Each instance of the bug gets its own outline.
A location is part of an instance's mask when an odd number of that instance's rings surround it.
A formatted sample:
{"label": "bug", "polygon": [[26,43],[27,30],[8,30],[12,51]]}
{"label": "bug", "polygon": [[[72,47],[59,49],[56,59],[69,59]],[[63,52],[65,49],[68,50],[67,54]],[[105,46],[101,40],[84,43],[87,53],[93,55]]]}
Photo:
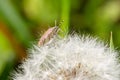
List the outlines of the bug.
{"label": "bug", "polygon": [[[47,30],[42,36],[39,40],[38,42],[38,46],[42,46],[43,45],[47,42],[53,37],[56,35],[59,29],[59,27],[55,25],[55,27],[52,27]],[[56,23],[55,22],[55,24],[56,24]]]}

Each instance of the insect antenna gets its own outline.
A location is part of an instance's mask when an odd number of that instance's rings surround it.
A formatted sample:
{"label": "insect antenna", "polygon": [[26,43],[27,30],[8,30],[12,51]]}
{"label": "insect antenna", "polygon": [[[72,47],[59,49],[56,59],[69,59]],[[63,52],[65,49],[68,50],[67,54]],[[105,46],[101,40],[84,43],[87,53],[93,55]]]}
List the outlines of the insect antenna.
{"label": "insect antenna", "polygon": [[64,21],[63,19],[59,24],[58,26],[61,26]]}

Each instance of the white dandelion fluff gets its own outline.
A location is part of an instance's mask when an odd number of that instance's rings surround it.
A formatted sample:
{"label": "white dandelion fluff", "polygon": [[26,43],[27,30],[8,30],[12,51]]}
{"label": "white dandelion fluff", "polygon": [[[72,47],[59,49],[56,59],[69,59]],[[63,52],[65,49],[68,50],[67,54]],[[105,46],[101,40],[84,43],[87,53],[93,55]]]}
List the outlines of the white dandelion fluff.
{"label": "white dandelion fluff", "polygon": [[32,49],[30,51],[31,54],[28,59],[26,59],[20,67],[22,70],[15,73],[13,77],[13,80],[120,80],[120,65],[118,62],[117,55],[118,53],[114,51],[110,51],[110,50],[103,42],[99,41],[95,38],[87,37],[82,37],[75,35],[73,36],[66,37],[63,39],[56,39],[50,43],[46,44],[45,45],[40,47],[36,46]]}

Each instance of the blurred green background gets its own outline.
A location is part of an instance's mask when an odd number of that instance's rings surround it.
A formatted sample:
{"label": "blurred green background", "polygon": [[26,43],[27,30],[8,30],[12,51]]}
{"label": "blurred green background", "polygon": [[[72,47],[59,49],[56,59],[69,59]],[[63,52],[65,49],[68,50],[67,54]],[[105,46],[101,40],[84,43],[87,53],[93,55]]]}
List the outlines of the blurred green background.
{"label": "blurred green background", "polygon": [[108,43],[110,42],[110,34],[111,30],[113,33],[113,41],[115,48],[115,49],[120,50],[120,0],[0,0],[0,80],[6,80],[10,77],[9,73],[19,65],[21,60],[25,58],[26,57],[28,48],[31,48],[31,45],[36,43],[42,34],[50,27],[55,25],[55,19],[57,22],[57,26],[63,19],[64,21],[60,27],[63,32],[59,34],[63,36],[68,33],[72,33],[74,32],[82,34],[89,34],[94,36],[98,36],[101,39]]}

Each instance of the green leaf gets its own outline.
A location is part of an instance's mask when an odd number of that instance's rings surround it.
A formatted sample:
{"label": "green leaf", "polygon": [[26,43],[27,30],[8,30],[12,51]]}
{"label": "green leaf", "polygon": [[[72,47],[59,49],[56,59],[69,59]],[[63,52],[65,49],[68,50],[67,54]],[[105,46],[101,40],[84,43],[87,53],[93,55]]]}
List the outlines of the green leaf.
{"label": "green leaf", "polygon": [[[6,79],[1,79],[2,74],[3,75],[7,77],[9,75],[5,75],[2,73],[8,74],[9,72],[7,69],[7,73],[6,70],[7,68],[8,70],[8,67],[12,66],[13,65],[13,61],[15,58],[15,53],[12,48],[9,41],[8,40],[4,34],[0,32],[0,80],[4,80]],[[10,65],[7,65],[8,64]],[[9,69],[10,70],[10,67]]]}
{"label": "green leaf", "polygon": [[32,37],[28,27],[24,21],[21,16],[15,8],[14,4],[11,4],[13,3],[9,0],[0,0],[0,13],[2,14],[0,14],[2,17],[2,19],[3,17],[6,23],[7,23],[11,30],[12,29],[13,30],[13,34],[17,37],[17,39],[24,43],[26,45],[29,43],[27,42],[32,40]]}
{"label": "green leaf", "polygon": [[114,49],[114,45],[113,40],[112,32],[111,30],[110,39],[110,49]]}

